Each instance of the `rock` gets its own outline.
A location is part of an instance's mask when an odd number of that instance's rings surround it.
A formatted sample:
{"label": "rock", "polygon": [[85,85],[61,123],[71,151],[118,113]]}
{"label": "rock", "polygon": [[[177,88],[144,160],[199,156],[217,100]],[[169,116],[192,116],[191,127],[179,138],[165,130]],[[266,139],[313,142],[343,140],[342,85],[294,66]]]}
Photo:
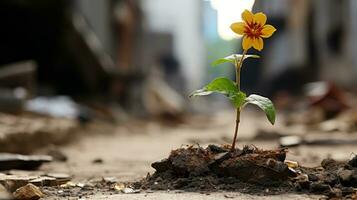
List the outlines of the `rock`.
{"label": "rock", "polygon": [[308,180],[314,182],[319,180],[319,177],[317,175],[313,174],[308,174]]}
{"label": "rock", "polygon": [[160,173],[161,172],[163,172],[169,170],[171,167],[171,162],[167,159],[163,159],[163,160],[156,162],[152,163],[151,165],[156,171]]}
{"label": "rock", "polygon": [[0,153],[0,171],[15,169],[31,170],[35,170],[36,169],[44,163],[52,161],[52,157],[47,155],[34,155],[30,156],[17,154],[4,153]]}
{"label": "rock", "polygon": [[271,169],[272,169],[279,173],[286,175],[290,177],[294,177],[297,176],[297,172],[292,168],[291,168],[284,162],[278,161],[270,158],[267,162],[267,166],[271,167]]}
{"label": "rock", "polygon": [[71,179],[69,175],[65,174],[61,174],[51,173],[47,174],[37,173],[39,175],[32,175],[32,172],[25,173],[25,171],[21,172],[14,171],[16,172],[14,173],[19,175],[10,175],[0,174],[0,183],[9,191],[13,192],[17,189],[30,183],[37,186],[54,186],[61,185],[67,182]]}
{"label": "rock", "polygon": [[61,185],[66,183],[72,179],[70,175],[62,173],[47,173],[49,174],[45,174],[49,177],[55,178],[56,179],[56,183],[57,185]]}
{"label": "rock", "polygon": [[303,143],[303,139],[301,137],[297,136],[284,136],[279,139],[279,143],[281,147],[292,147],[297,146]]}
{"label": "rock", "polygon": [[99,158],[97,158],[93,160],[92,163],[95,164],[102,164],[104,162],[103,159]]}
{"label": "rock", "polygon": [[303,189],[308,190],[310,189],[311,181],[306,180],[304,181],[297,181],[297,186],[298,184],[297,188],[298,186],[299,190]]}
{"label": "rock", "polygon": [[119,180],[115,177],[104,177],[103,180],[107,183],[111,183],[109,184],[113,183],[117,183],[118,181]]}
{"label": "rock", "polygon": [[284,162],[289,168],[293,168],[294,169],[299,167],[299,166],[298,162],[289,160],[285,160]]}
{"label": "rock", "polygon": [[343,169],[339,169],[337,172],[337,174],[341,182],[347,182],[351,180],[352,179],[353,171],[351,170]]}
{"label": "rock", "polygon": [[333,159],[329,158],[322,160],[321,165],[324,169],[329,170],[336,170],[338,167],[338,162]]}
{"label": "rock", "polygon": [[339,180],[337,174],[336,176],[336,172],[332,172],[334,173],[325,173],[324,175],[323,182],[331,186],[334,186],[339,183]]}
{"label": "rock", "polygon": [[216,153],[221,153],[228,152],[229,150],[225,148],[215,145],[210,144],[209,146],[208,144],[208,148],[211,152]]}
{"label": "rock", "polygon": [[13,192],[17,189],[28,184],[32,177],[34,179],[37,177],[21,176],[11,175],[7,175],[1,179],[0,182],[8,191]]}
{"label": "rock", "polygon": [[14,199],[25,200],[37,200],[45,196],[40,189],[36,186],[30,183],[26,185],[17,189],[13,194],[13,196],[16,198]]}
{"label": "rock", "polygon": [[45,177],[40,177],[36,179],[31,180],[28,182],[37,186],[55,186],[60,185],[56,179],[57,178],[49,177],[43,176]]}
{"label": "rock", "polygon": [[355,155],[348,163],[349,165],[353,167],[357,167],[357,155]]}
{"label": "rock", "polygon": [[311,180],[310,182],[308,178],[308,175],[305,174],[301,174],[295,178],[296,182],[295,184],[295,188],[300,191],[304,189],[306,190],[310,189]]}
{"label": "rock", "polygon": [[129,187],[127,187],[122,190],[121,191],[122,193],[127,194],[140,193],[140,190],[131,188]]}
{"label": "rock", "polygon": [[310,191],[316,193],[325,193],[330,191],[330,186],[327,184],[320,182],[313,182],[315,183],[311,183],[310,187]]}

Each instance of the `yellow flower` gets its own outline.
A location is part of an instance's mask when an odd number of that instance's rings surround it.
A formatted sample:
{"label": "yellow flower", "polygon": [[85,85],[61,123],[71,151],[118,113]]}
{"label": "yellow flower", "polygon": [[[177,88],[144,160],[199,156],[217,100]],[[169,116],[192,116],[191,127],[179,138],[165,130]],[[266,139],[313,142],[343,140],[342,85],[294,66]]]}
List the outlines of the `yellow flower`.
{"label": "yellow flower", "polygon": [[266,25],[266,22],[267,18],[265,14],[261,12],[254,14],[251,12],[247,10],[245,10],[242,14],[242,18],[244,22],[238,22],[234,23],[229,27],[233,30],[232,31],[240,35],[243,35],[243,39],[242,46],[244,50],[247,50],[252,47],[260,51],[262,50],[264,45],[263,40],[263,38],[267,38],[271,36],[276,30],[272,25]]}

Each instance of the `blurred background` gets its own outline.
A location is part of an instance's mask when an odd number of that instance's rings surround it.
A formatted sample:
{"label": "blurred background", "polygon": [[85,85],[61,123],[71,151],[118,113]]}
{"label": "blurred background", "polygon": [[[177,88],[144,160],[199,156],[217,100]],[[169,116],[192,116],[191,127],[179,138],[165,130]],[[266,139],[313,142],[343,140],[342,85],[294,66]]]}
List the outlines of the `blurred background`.
{"label": "blurred background", "polygon": [[[211,62],[234,53],[241,53],[241,39],[230,30],[230,24],[241,20],[241,13],[246,9],[256,12],[264,12],[268,17],[267,23],[275,26],[277,30],[272,37],[264,40],[264,49],[260,52],[251,49],[248,53],[260,55],[260,59],[247,59],[242,70],[242,90],[248,94],[255,93],[271,98],[278,112],[276,125],[272,127],[265,118],[264,113],[253,107],[244,108],[238,139],[238,147],[251,143],[262,148],[289,147],[288,158],[310,166],[317,166],[323,158],[330,157],[339,160],[348,159],[357,148],[357,0],[140,0],[0,0],[0,152],[50,155],[54,162],[39,168],[45,171],[61,171],[82,179],[103,175],[111,175],[126,181],[145,176],[150,169],[150,163],[163,158],[173,149],[186,144],[231,144],[235,117],[234,109],[224,97],[217,95],[199,98],[188,98],[191,92],[202,87],[218,76],[227,76],[234,80],[234,67],[229,64],[212,67]],[[3,164],[8,158],[0,153],[0,170],[15,168]],[[14,160],[23,161],[15,155]]]}
{"label": "blurred background", "polygon": [[[248,53],[261,55],[260,59],[247,60],[242,70],[242,90],[248,94],[257,93],[273,99],[279,114],[278,127],[306,127],[295,132],[311,133],[311,131],[355,133],[357,129],[356,103],[357,79],[357,0],[268,0],[148,0],[39,0],[35,1],[19,0],[0,0],[0,7],[0,118],[2,138],[7,138],[10,132],[52,132],[56,134],[65,127],[76,127],[72,122],[83,124],[95,121],[122,123],[133,119],[162,120],[164,125],[179,123],[194,123],[192,116],[203,114],[207,117],[219,115],[222,120],[231,121],[226,127],[229,142],[234,119],[231,105],[222,96],[188,99],[191,92],[202,87],[216,77],[224,75],[234,79],[233,67],[228,64],[212,68],[211,63],[218,58],[241,52],[241,39],[230,30],[230,24],[241,20],[241,13],[246,9],[267,14],[269,23],[277,27],[277,32],[270,38],[265,40],[264,49],[260,52],[251,49]],[[3,140],[2,151],[25,152],[25,145],[18,149],[10,145],[23,140],[15,137],[10,140]],[[250,127],[256,128],[256,115],[250,118],[248,112],[246,120]],[[47,118],[69,120],[71,124],[49,123]],[[287,128],[277,134],[274,138],[282,136],[293,129]],[[37,140],[42,144],[62,141],[57,137],[50,142]],[[218,115],[226,110],[226,114]]]}
{"label": "blurred background", "polygon": [[[162,0],[141,1],[137,0],[82,0],[70,1],[66,0],[46,1],[2,0],[0,7],[2,13],[0,39],[0,74],[2,110],[19,111],[23,105],[27,109],[41,110],[35,100],[37,97],[37,103],[44,105],[38,100],[52,100],[61,95],[66,97],[56,102],[67,102],[72,99],[90,106],[112,107],[123,112],[136,115],[156,114],[166,112],[201,110],[207,107],[205,100],[199,100],[189,103],[186,98],[190,92],[201,87],[215,77],[221,75],[234,76],[231,65],[213,68],[210,63],[216,59],[228,55],[241,52],[241,38],[234,35],[229,26],[232,22],[241,21],[240,13],[245,9],[265,12],[268,17],[268,22],[278,29],[272,38],[266,40],[263,52],[248,52],[261,55],[261,59],[247,61],[243,70],[242,81],[243,90],[248,93],[255,92],[267,96],[285,99],[290,96],[297,96],[301,94],[303,86],[308,82],[323,81],[353,91],[356,85],[357,61],[355,54],[357,46],[357,17],[355,1],[323,0],[314,1],[302,0],[275,0],[267,2],[260,0],[237,1],[233,0],[174,0],[170,1]],[[33,103],[23,103],[31,98]]]}

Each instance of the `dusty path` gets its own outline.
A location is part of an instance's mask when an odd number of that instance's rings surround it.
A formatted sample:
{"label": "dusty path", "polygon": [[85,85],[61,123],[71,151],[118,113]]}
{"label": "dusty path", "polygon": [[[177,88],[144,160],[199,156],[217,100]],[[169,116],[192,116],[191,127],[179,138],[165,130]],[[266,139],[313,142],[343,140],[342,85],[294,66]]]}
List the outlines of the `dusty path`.
{"label": "dusty path", "polygon": [[[62,172],[72,174],[75,182],[79,182],[94,178],[107,177],[115,177],[120,181],[133,181],[138,180],[145,176],[148,172],[152,173],[151,163],[166,157],[171,150],[179,147],[183,144],[191,144],[196,141],[203,145],[210,143],[223,143],[231,137],[232,120],[230,115],[219,115],[207,121],[205,118],[196,118],[192,119],[191,123],[177,126],[164,126],[154,122],[131,122],[124,125],[120,125],[114,129],[107,129],[89,128],[89,132],[97,131],[103,133],[99,134],[89,134],[77,142],[74,142],[66,146],[59,147],[59,150],[65,153],[68,157],[68,161],[63,163],[55,162],[43,166],[41,170],[55,172]],[[204,199],[225,199],[229,198],[242,199],[319,199],[315,196],[291,194],[287,194],[271,196],[256,196],[238,193],[213,193],[209,194],[191,193],[186,193],[170,191],[162,191],[162,192],[131,194],[96,194],[81,198],[88,199],[189,199],[193,200]],[[304,148],[297,148],[290,150],[294,153],[289,158],[300,161],[305,161],[312,166],[320,162],[322,157],[331,154],[329,147],[315,148],[312,152]],[[267,125],[256,123],[256,118],[253,114],[243,122],[240,137],[242,139],[251,136],[257,128]],[[357,153],[357,147],[342,147],[338,148],[334,148],[333,154],[344,155],[346,159],[353,150]],[[267,148],[275,148],[277,144],[274,142],[264,141],[266,142],[253,142],[257,146]],[[93,163],[97,159],[103,160],[103,163]],[[57,199],[54,196],[47,199]],[[43,149],[38,152],[43,152],[47,149]]]}

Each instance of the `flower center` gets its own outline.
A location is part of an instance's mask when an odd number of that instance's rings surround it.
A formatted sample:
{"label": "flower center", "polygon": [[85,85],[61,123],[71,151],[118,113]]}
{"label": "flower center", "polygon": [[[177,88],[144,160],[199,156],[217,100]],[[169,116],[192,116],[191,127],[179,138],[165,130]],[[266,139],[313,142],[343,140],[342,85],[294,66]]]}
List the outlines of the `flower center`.
{"label": "flower center", "polygon": [[264,27],[259,24],[259,23],[254,22],[249,24],[248,23],[245,27],[245,31],[244,32],[248,37],[252,38],[256,38],[260,37],[262,33],[261,32],[263,28]]}

